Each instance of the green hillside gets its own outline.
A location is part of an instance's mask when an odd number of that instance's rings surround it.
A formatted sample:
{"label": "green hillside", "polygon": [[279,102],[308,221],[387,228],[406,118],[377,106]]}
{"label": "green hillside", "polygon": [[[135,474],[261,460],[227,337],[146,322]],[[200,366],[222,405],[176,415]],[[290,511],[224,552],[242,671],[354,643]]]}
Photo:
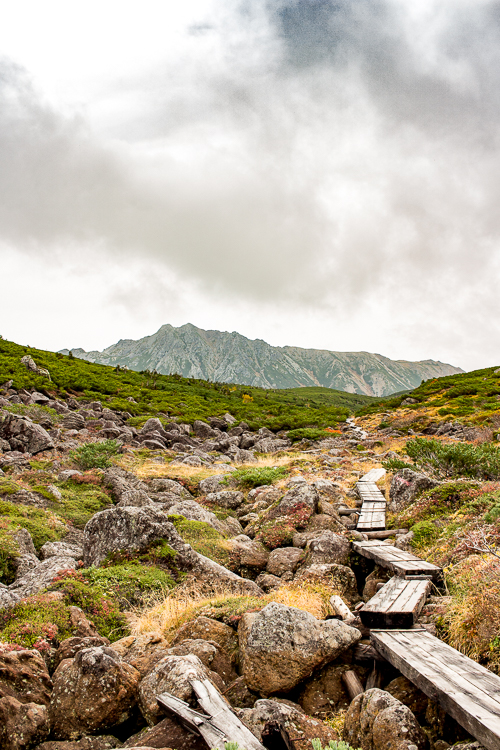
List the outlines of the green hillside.
{"label": "green hillside", "polygon": [[[128,412],[135,418],[159,413],[191,423],[196,419],[204,419],[230,412],[236,419],[245,421],[252,427],[266,426],[272,429],[295,429],[312,425],[333,426],[363,406],[378,399],[324,388],[298,388],[283,390],[272,390],[184,378],[177,375],[160,375],[148,372],[140,372],[91,363],[69,356],[22,346],[2,339],[0,343],[0,384],[13,379],[13,388],[34,388],[53,397],[75,397],[84,400],[101,400],[111,408]],[[39,366],[50,371],[52,382],[27,370],[19,360],[29,354]]]}
{"label": "green hillside", "polygon": [[426,408],[435,410],[437,415],[474,424],[492,424],[500,409],[500,368],[492,367],[484,369],[428,380],[415,389],[387,399],[379,399],[361,408],[358,413],[363,416],[398,409],[408,397],[416,400],[416,404],[404,404],[405,408],[419,410]]}

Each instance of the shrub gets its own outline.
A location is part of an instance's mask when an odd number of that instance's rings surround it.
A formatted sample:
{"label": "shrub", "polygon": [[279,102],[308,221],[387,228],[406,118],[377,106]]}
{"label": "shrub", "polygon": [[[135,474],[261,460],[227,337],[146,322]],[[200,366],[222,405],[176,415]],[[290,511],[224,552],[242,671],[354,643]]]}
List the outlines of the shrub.
{"label": "shrub", "polygon": [[231,473],[230,477],[225,480],[225,483],[230,484],[236,483],[242,487],[248,489],[271,484],[284,478],[288,473],[288,469],[284,467],[257,467],[248,469],[239,469]]}
{"label": "shrub", "polygon": [[420,467],[441,477],[462,476],[487,480],[492,480],[500,478],[500,450],[495,444],[485,443],[477,446],[467,443],[446,444],[434,439],[415,438],[407,442],[405,450],[408,456]]}
{"label": "shrub", "polygon": [[287,436],[292,442],[297,442],[303,439],[312,441],[321,440],[327,438],[332,437],[332,432],[328,430],[316,428],[300,428],[298,429],[288,431]]}
{"label": "shrub", "polygon": [[382,466],[386,469],[387,472],[394,473],[402,469],[407,468],[415,469],[415,465],[411,464],[400,459],[389,459],[382,462]]}
{"label": "shrub", "polygon": [[412,531],[414,535],[412,542],[412,545],[417,548],[423,548],[433,543],[439,536],[439,531],[435,524],[431,521],[422,521],[412,526]]}
{"label": "shrub", "polygon": [[100,468],[104,469],[112,465],[111,457],[119,454],[121,445],[118,440],[105,440],[105,441],[93,443],[87,443],[70,452],[70,457],[83,469]]}

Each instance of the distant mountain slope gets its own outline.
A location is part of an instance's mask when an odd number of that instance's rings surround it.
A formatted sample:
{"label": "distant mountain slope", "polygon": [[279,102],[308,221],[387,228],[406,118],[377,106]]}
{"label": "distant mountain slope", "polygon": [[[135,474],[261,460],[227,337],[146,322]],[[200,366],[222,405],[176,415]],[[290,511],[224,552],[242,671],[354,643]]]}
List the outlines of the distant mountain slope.
{"label": "distant mountain slope", "polygon": [[96,351],[86,352],[82,349],[73,349],[72,353],[76,357],[100,364],[126,366],[133,370],[155,370],[163,374],[177,373],[184,376],[219,382],[235,383],[266,388],[287,388],[311,386],[321,386],[349,392],[374,396],[384,396],[400,391],[414,388],[426,379],[464,372],[458,367],[431,360],[418,362],[394,361],[380,355],[363,352],[336,352],[287,346],[274,347],[261,340],[250,340],[235,332],[204,331],[189,323],[177,329],[167,323],[154,334],[138,340],[122,340],[100,352]]}

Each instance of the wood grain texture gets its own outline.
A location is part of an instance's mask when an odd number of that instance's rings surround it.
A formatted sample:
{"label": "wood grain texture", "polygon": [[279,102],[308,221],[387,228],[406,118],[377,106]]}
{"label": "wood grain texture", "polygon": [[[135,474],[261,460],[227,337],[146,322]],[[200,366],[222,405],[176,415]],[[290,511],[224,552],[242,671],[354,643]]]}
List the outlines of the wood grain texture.
{"label": "wood grain texture", "polygon": [[411,553],[399,549],[388,544],[382,540],[371,540],[369,541],[352,543],[353,549],[360,554],[375,561],[379,565],[388,569],[397,575],[404,576],[408,574],[428,574],[435,578],[440,578],[442,574],[441,568],[431,563],[422,560]]}
{"label": "wood grain texture", "polygon": [[377,650],[430,698],[439,702],[445,711],[449,714],[489,750],[500,750],[500,678],[425,631],[426,630],[375,630],[371,632],[371,642]]}
{"label": "wood grain texture", "polygon": [[415,623],[425,602],[431,587],[429,579],[421,580],[409,580],[399,577],[393,577],[371,598],[359,612],[361,620],[365,626],[372,628],[411,628]]}

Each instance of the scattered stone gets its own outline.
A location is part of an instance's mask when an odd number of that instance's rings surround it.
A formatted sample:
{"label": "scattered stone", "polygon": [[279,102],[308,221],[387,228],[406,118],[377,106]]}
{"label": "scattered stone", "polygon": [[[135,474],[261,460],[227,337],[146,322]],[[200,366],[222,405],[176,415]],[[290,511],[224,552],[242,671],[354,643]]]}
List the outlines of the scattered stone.
{"label": "scattered stone", "polygon": [[52,688],[52,683],[44,660],[39,651],[26,649],[18,651],[6,651],[0,650],[0,697],[11,697],[22,703],[33,703],[39,705],[48,705]]}
{"label": "scattered stone", "polygon": [[245,499],[243,492],[228,490],[208,494],[206,499],[218,506],[230,509],[235,509],[241,506]]}
{"label": "scattered stone", "polygon": [[318,564],[329,564],[334,563],[344,565],[348,564],[350,553],[350,544],[347,538],[328,530],[318,532],[316,536],[306,542],[304,566],[307,567]]}
{"label": "scattered stone", "polygon": [[48,736],[50,730],[47,707],[32,702],[22,703],[12,696],[0,698],[0,747],[4,750],[29,750],[45,740]]}
{"label": "scattered stone", "polygon": [[285,573],[294,573],[303,558],[303,554],[301,549],[294,547],[277,548],[270,553],[266,568],[267,572],[273,576],[281,577]]}
{"label": "scattered stone", "polygon": [[202,639],[208,641],[215,642],[226,655],[231,659],[233,663],[236,663],[239,644],[238,643],[238,636],[232,628],[217,620],[201,616],[185,624],[179,629],[171,642],[172,646],[189,639]]}
{"label": "scattered stone", "polygon": [[26,416],[15,415],[8,412],[0,412],[0,438],[8,442],[12,451],[18,451],[24,453],[29,453],[33,455],[54,448],[54,444],[51,437],[45,429],[38,424],[34,423]]}
{"label": "scattered stone", "polygon": [[389,510],[395,513],[399,513],[411,504],[418,494],[426,490],[437,486],[438,482],[421,473],[408,468],[404,468],[396,473],[391,480]]}

